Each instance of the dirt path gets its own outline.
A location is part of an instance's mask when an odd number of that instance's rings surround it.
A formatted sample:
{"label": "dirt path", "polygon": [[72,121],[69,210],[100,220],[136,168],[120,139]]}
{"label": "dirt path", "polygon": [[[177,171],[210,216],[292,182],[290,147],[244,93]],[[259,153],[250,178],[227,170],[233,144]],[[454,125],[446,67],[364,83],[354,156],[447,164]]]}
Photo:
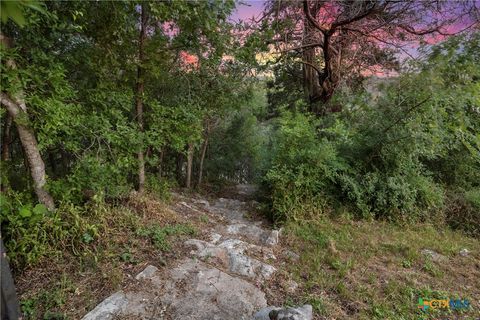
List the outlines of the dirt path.
{"label": "dirt path", "polygon": [[[209,222],[199,237],[184,242],[185,250],[172,266],[148,266],[136,276],[132,285],[111,295],[85,316],[83,320],[118,319],[173,319],[192,320],[291,319],[297,320],[312,319],[312,307],[308,305],[296,308],[281,308],[269,306],[265,292],[269,279],[281,269],[282,265],[277,257],[286,253],[279,246],[280,231],[271,229],[265,222],[256,220],[249,215],[255,202],[221,198],[209,202],[204,198],[175,195],[174,210],[192,221],[204,220]],[[239,184],[235,198],[244,199],[256,191],[254,187]],[[296,283],[290,282],[290,289],[295,291]]]}

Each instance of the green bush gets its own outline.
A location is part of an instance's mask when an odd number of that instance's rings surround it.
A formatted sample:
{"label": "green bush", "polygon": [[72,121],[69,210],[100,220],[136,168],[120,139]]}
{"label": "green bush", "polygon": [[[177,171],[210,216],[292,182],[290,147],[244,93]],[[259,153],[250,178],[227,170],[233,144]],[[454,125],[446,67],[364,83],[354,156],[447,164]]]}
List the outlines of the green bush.
{"label": "green bush", "polygon": [[153,194],[161,199],[165,200],[169,200],[171,196],[170,188],[177,186],[176,185],[175,181],[168,180],[164,178],[159,178],[158,176],[150,174],[151,175],[147,175],[146,180],[146,189]]}
{"label": "green bush", "polygon": [[[460,227],[473,233],[478,229],[478,216],[480,169],[480,115],[478,108],[480,93],[477,80],[480,75],[479,54],[471,48],[480,42],[480,36],[474,36],[470,39],[455,38],[433,47],[429,58],[416,66],[410,71],[385,85],[380,96],[375,99],[365,92],[337,96],[335,103],[343,104],[347,108],[341,114],[332,114],[319,118],[302,114],[283,113],[278,122],[265,182],[275,219],[306,219],[314,212],[328,212],[328,207],[346,209],[360,217],[367,218],[373,217],[397,221],[418,221],[428,219],[437,222],[447,221],[455,227]],[[466,192],[455,191],[451,197],[451,190],[470,190]]]}
{"label": "green bush", "polygon": [[34,204],[21,194],[10,192],[0,194],[0,219],[2,235],[4,239],[7,252],[11,260],[13,267],[17,268],[33,264],[43,257],[55,254],[59,250],[68,250],[72,252],[78,251],[80,247],[92,241],[97,234],[97,226],[89,222],[86,217],[90,215],[87,208],[80,208],[70,204],[62,204],[53,212],[48,211],[43,204]]}
{"label": "green bush", "polygon": [[346,206],[363,218],[378,217],[393,219],[417,219],[442,207],[443,203],[443,189],[429,177],[417,159],[404,159],[402,149],[390,148],[372,159],[371,154],[371,139],[363,136],[358,140],[346,140],[341,137],[343,125],[339,121],[327,130],[319,130],[320,122],[314,118],[299,114],[295,115],[285,114],[281,120],[274,143],[275,147],[272,157],[271,166],[266,175],[266,184],[270,192],[273,211],[276,219],[302,218],[315,212],[320,213],[327,211],[327,207],[335,203],[339,206]]}
{"label": "green bush", "polygon": [[448,224],[455,229],[463,230],[467,234],[478,237],[480,236],[480,188],[476,188],[465,192],[460,191],[448,193],[446,213]]}
{"label": "green bush", "polygon": [[328,196],[339,171],[343,170],[345,166],[338,160],[334,146],[326,140],[318,141],[316,131],[315,120],[311,117],[300,114],[285,113],[279,122],[279,126],[273,141],[274,145],[270,167],[266,174],[265,183],[270,192],[274,216],[277,219],[291,218],[296,219],[305,214],[314,214],[323,211],[322,199]]}

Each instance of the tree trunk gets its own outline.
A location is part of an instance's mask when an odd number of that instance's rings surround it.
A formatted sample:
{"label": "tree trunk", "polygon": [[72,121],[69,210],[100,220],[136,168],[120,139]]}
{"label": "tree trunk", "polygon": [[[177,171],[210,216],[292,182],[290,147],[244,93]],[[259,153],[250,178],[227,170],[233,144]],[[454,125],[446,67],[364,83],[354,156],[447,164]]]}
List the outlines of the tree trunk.
{"label": "tree trunk", "polygon": [[[40,203],[44,204],[50,211],[55,209],[53,197],[44,189],[46,182],[45,165],[39,151],[37,141],[33,131],[29,124],[29,119],[26,105],[23,99],[23,92],[19,91],[14,99],[12,99],[6,94],[2,92],[0,94],[0,104],[6,108],[8,113],[12,118],[16,125],[20,140],[26,156],[34,186],[34,190]],[[10,40],[1,33],[0,32],[0,43],[8,48],[10,44]],[[16,67],[14,60],[8,60],[6,65],[12,68]]]}
{"label": "tree trunk", "polygon": [[20,99],[15,99],[19,102],[15,102],[4,93],[0,93],[0,98],[1,104],[5,106],[8,112],[15,121],[21,143],[25,153],[34,185],[34,190],[40,203],[42,203],[50,210],[54,210],[54,202],[52,196],[44,189],[46,182],[45,165],[39,151],[37,141],[33,131],[28,124],[28,117],[25,103]]}
{"label": "tree trunk", "polygon": [[203,173],[203,168],[204,160],[207,148],[208,142],[208,133],[207,131],[202,146],[202,148],[200,158],[199,170],[198,177],[198,187],[200,187],[202,183]]}
{"label": "tree trunk", "polygon": [[[303,59],[305,63],[303,65],[303,78],[304,92],[307,99],[310,103],[310,111],[314,111],[314,101],[318,100],[318,98],[321,94],[322,90],[319,80],[320,75],[318,70],[313,66],[317,65],[316,56],[317,56],[315,47],[304,49],[303,54]],[[303,37],[302,44],[307,45],[311,43],[316,39],[318,32],[314,26],[306,19],[304,21]],[[318,10],[317,6],[314,6],[312,15],[316,16]]]}
{"label": "tree trunk", "polygon": [[179,184],[183,184],[184,180],[183,179],[183,155],[182,153],[178,153],[176,159],[176,175],[177,181]]}
{"label": "tree trunk", "polygon": [[164,154],[164,148],[162,148],[159,153],[159,157],[158,170],[158,178],[161,179],[163,174],[162,169]]}
{"label": "tree trunk", "polygon": [[5,162],[6,161],[10,160],[10,153],[11,133],[11,128],[13,120],[13,117],[9,114],[11,113],[7,113],[4,127],[4,131],[2,141],[1,160]]}
{"label": "tree trunk", "polygon": [[55,155],[52,151],[49,151],[48,154],[48,161],[49,161],[52,172],[53,177],[57,177],[60,175],[58,175],[56,162]]}
{"label": "tree trunk", "polygon": [[193,143],[189,143],[188,146],[187,165],[186,185],[186,188],[190,188],[191,186],[191,178],[193,159],[194,147]]}
{"label": "tree trunk", "polygon": [[[144,132],[143,107],[144,83],[144,72],[142,64],[144,61],[144,50],[146,34],[146,27],[147,17],[145,3],[141,3],[141,21],[139,38],[138,57],[137,75],[136,92],[136,116],[139,127],[140,132]],[[144,191],[145,181],[145,164],[143,148],[143,143],[139,147],[137,155],[138,161],[138,192],[141,193]]]}

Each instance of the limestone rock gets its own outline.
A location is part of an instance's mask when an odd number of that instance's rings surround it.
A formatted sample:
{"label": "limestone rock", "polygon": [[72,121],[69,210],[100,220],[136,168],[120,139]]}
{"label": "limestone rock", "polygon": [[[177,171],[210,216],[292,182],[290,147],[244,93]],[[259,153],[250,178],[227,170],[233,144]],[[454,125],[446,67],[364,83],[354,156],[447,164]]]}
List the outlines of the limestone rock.
{"label": "limestone rock", "polygon": [[281,308],[273,306],[270,306],[260,310],[254,315],[253,320],[311,320],[313,316],[313,310],[311,305],[304,305],[304,306],[293,308],[289,307],[285,308]]}
{"label": "limestone rock", "polygon": [[136,280],[147,279],[151,278],[158,270],[159,269],[154,266],[150,265],[149,264],[146,268],[135,277]]}
{"label": "limestone rock", "polygon": [[197,248],[191,253],[205,261],[213,261],[219,263],[226,268],[232,273],[254,279],[269,279],[276,270],[277,269],[272,266],[262,262],[254,258],[249,257],[246,253],[247,249],[262,250],[259,246],[252,245],[237,239],[228,239],[218,244],[215,244],[196,239],[189,239],[184,244]]}
{"label": "limestone rock", "polygon": [[444,256],[432,250],[428,249],[424,249],[420,252],[424,255],[430,257],[433,261],[437,262],[441,262],[447,260],[447,257]]}
{"label": "limestone rock", "polygon": [[240,224],[234,224],[227,226],[227,232],[233,235],[240,235],[250,240],[252,240],[260,244],[268,246],[273,246],[277,244],[279,239],[279,234],[278,230],[274,230],[268,231],[263,229],[258,226],[249,224],[242,223]]}
{"label": "limestone rock", "polygon": [[[168,305],[172,319],[193,320],[213,320],[236,319],[241,320],[250,319],[255,310],[266,306],[265,294],[251,284],[244,280],[233,277],[215,268],[210,268],[201,262],[197,261],[188,260],[181,263],[180,266],[170,271],[170,282],[166,287],[166,295],[162,298],[162,302]],[[182,282],[182,287],[176,285]]]}
{"label": "limestone rock", "polygon": [[119,291],[107,298],[93,309],[93,310],[83,317],[82,320],[101,320],[103,319],[108,320],[112,319],[121,311],[122,307],[127,304],[127,299],[125,294],[121,291]]}
{"label": "limestone rock", "polygon": [[138,287],[127,292],[120,291],[107,298],[81,320],[106,320],[122,318],[145,320],[150,319],[162,319],[164,313],[167,309],[172,319],[193,320],[213,320],[236,319],[243,320],[250,319],[255,311],[266,306],[265,294],[253,285],[246,281],[229,275],[216,268],[209,267],[202,262],[187,259],[182,261],[163,278],[155,267],[149,266],[136,277],[139,282]]}

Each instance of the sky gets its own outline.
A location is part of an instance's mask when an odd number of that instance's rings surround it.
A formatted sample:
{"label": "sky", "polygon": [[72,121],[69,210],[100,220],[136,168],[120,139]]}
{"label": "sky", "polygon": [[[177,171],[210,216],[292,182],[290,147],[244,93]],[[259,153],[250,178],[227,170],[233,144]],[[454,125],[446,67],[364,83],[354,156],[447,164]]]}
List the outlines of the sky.
{"label": "sky", "polygon": [[243,1],[243,4],[237,6],[235,12],[231,15],[230,19],[234,21],[245,20],[249,20],[253,17],[258,17],[261,15],[265,1],[263,0],[250,0],[248,1]]}
{"label": "sky", "polygon": [[[261,17],[263,11],[264,5],[267,0],[243,0],[243,4],[238,5],[233,14],[230,16],[230,20],[235,21],[247,21],[253,18],[257,18]],[[411,43],[404,47],[407,53],[400,54],[404,59],[408,56],[418,56],[418,51],[419,43]],[[440,41],[445,38],[442,36],[437,35],[433,37],[431,36],[425,39],[429,43],[435,43]],[[466,26],[463,24],[458,24],[454,26],[450,26],[448,31],[453,32],[463,29]]]}

